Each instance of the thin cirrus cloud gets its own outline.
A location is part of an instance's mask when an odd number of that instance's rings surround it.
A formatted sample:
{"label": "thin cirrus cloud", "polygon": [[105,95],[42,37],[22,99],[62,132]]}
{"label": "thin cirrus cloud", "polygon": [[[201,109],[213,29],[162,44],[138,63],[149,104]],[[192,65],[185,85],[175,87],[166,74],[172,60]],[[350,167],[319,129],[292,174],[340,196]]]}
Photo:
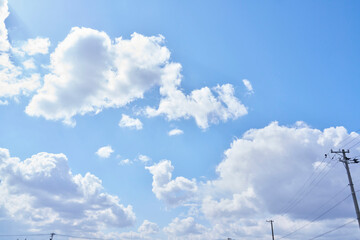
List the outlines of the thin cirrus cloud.
{"label": "thin cirrus cloud", "polygon": [[132,129],[141,130],[143,128],[143,124],[142,123],[139,119],[135,118],[131,118],[131,117],[125,114],[122,114],[122,117],[120,121],[119,122],[119,126],[123,128],[128,128]]}
{"label": "thin cirrus cloud", "polygon": [[109,158],[110,156],[114,151],[110,145],[106,146],[100,148],[96,151],[96,155],[97,155],[101,158]]}
{"label": "thin cirrus cloud", "polygon": [[0,168],[1,178],[0,193],[1,191],[0,206],[2,213],[8,218],[14,221],[31,226],[39,231],[46,231],[50,229],[69,232],[74,231],[81,231],[90,233],[94,233],[108,229],[128,227],[133,225],[135,221],[135,216],[131,205],[125,206],[119,203],[119,197],[104,192],[101,180],[93,174],[87,173],[83,176],[79,174],[75,175],[72,173],[68,165],[68,160],[64,154],[39,153],[23,161],[11,156],[8,149],[0,148]]}

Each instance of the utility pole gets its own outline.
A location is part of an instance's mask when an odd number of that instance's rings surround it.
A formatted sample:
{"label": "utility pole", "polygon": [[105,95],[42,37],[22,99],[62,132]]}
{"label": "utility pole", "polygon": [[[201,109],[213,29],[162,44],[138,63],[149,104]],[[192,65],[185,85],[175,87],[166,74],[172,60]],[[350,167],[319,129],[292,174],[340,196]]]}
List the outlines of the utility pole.
{"label": "utility pole", "polygon": [[341,151],[335,151],[331,150],[331,153],[342,153],[343,158],[338,160],[343,163],[344,163],[347,173],[352,196],[356,213],[357,218],[359,227],[360,229],[360,213],[356,195],[353,184],[351,174],[350,175],[349,163],[359,163],[359,160],[355,158],[352,159],[347,157],[345,153],[349,153],[349,150],[345,151],[343,148]]}
{"label": "utility pole", "polygon": [[266,222],[270,222],[271,224],[272,238],[272,240],[274,240],[274,236],[273,223],[275,221],[271,220],[266,220]]}
{"label": "utility pole", "polygon": [[54,233],[49,234],[51,235],[50,240],[53,240],[54,235],[56,234]]}

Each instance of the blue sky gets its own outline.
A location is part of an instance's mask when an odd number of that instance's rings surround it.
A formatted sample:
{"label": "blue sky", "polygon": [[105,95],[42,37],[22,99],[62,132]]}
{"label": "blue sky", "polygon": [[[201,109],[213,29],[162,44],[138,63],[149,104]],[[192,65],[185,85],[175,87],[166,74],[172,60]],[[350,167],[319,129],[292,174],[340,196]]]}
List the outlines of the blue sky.
{"label": "blue sky", "polygon": [[[144,1],[50,1],[0,0],[0,170],[1,174],[0,229],[5,234],[32,234],[53,232],[65,235],[114,239],[259,239],[271,237],[269,225],[265,220],[273,218],[277,239],[305,224],[310,225],[293,235],[291,239],[308,239],[356,218],[350,198],[323,217],[312,222],[314,210],[328,202],[328,209],[349,194],[349,189],[336,195],[347,183],[345,171],[336,157],[322,158],[331,148],[350,148],[350,157],[359,155],[359,113],[355,107],[359,100],[360,56],[359,3],[355,1]],[[357,239],[357,223],[352,223],[330,235],[326,239]],[[358,166],[351,165],[355,186],[360,183]],[[294,196],[300,200],[296,206],[290,205]],[[309,175],[314,181],[305,182]]]}

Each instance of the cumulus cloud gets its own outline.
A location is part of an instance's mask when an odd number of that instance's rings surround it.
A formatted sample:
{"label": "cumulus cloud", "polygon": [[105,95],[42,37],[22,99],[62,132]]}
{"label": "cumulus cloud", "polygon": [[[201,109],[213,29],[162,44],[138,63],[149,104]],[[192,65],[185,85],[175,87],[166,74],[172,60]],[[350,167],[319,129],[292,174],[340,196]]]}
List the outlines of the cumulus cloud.
{"label": "cumulus cloud", "polygon": [[[177,88],[180,83],[180,65],[175,65],[168,71],[168,75],[164,81],[164,85],[160,88],[160,92],[163,96],[157,109],[149,107],[146,108],[146,114],[151,117],[161,115],[165,115],[168,120],[174,120],[182,118],[186,119],[192,117],[194,118],[196,123],[200,128],[205,129],[209,127],[209,123],[217,123],[221,121],[225,122],[229,119],[236,119],[247,114],[247,109],[234,95],[234,87],[230,84],[226,84],[212,88],[205,87],[197,90],[193,90],[189,95],[186,95]],[[178,78],[178,82],[172,82],[167,79]]]}
{"label": "cumulus cloud", "polygon": [[249,94],[253,94],[254,92],[253,88],[249,80],[245,79],[241,80],[243,81],[243,83],[247,90]]}
{"label": "cumulus cloud", "polygon": [[19,95],[28,95],[32,92],[40,87],[40,75],[35,73],[27,76],[23,76],[22,69],[16,66],[11,62],[9,53],[2,53],[0,56],[0,98],[6,98],[15,97]]}
{"label": "cumulus cloud", "polygon": [[[40,87],[40,74],[24,74],[22,68],[15,65],[11,60],[11,46],[8,40],[8,33],[6,28],[5,21],[9,14],[8,9],[8,1],[4,0],[0,2],[0,98],[7,98],[16,97],[20,95],[28,95],[35,90]],[[27,66],[30,66],[28,62]]]}
{"label": "cumulus cloud", "polygon": [[29,59],[24,61],[23,64],[24,68],[27,69],[35,69],[36,67],[34,61],[34,59],[32,58]]}
{"label": "cumulus cloud", "polygon": [[[225,158],[216,168],[219,178],[211,182],[215,189],[225,193],[230,193],[230,196],[235,193],[242,193],[252,190],[255,198],[261,203],[258,206],[274,214],[279,214],[284,213],[284,203],[288,203],[295,194],[301,187],[307,177],[311,175],[313,171],[317,171],[313,166],[318,166],[325,170],[325,168],[322,164],[316,163],[322,161],[324,154],[339,143],[339,137],[343,140],[345,136],[349,136],[343,127],[329,128],[323,131],[309,127],[305,125],[291,127],[281,126],[276,122],[274,122],[264,128],[260,129],[253,129],[246,132],[242,138],[234,140],[229,149],[225,151]],[[290,209],[289,214],[294,217],[304,217],[312,214],[315,205],[331,197],[332,192],[327,189],[340,189],[345,186],[347,180],[343,175],[343,169],[332,167],[337,161],[333,161],[329,166],[332,170],[334,175],[330,181],[323,182],[318,186],[317,190],[312,193],[311,198],[305,198],[301,203],[301,207]],[[246,205],[245,198],[242,202]],[[348,212],[344,209],[343,213]],[[340,214],[339,216],[348,216]]]}
{"label": "cumulus cloud", "polygon": [[217,220],[222,220],[226,219],[232,220],[236,219],[240,216],[248,216],[257,212],[258,208],[255,206],[258,204],[258,200],[256,198],[255,194],[252,189],[248,189],[248,190],[239,194],[235,193],[230,199],[224,198],[217,201],[213,200],[210,196],[205,197],[202,202],[202,211],[208,219]]}
{"label": "cumulus cloud", "polygon": [[59,44],[51,55],[51,72],[44,77],[44,85],[32,99],[26,109],[26,113],[32,116],[41,116],[53,120],[62,120],[68,124],[74,124],[73,115],[91,113],[99,113],[105,108],[123,106],[136,99],[143,98],[143,94],[153,86],[158,84],[163,74],[163,68],[168,65],[170,54],[169,50],[162,45],[164,38],[160,36],[146,37],[140,34],[134,33],[129,40],[118,38],[112,41],[106,33],[91,29],[74,27],[65,39]]}
{"label": "cumulus cloud", "polygon": [[96,153],[99,157],[104,158],[109,158],[110,156],[114,151],[110,145],[106,146],[105,146],[98,149]]}
{"label": "cumulus cloud", "polygon": [[[127,40],[120,37],[112,41],[106,33],[92,29],[74,27],[64,40],[60,42],[50,57],[50,73],[44,76],[44,85],[31,100],[26,109],[26,113],[31,116],[41,116],[49,120],[61,120],[65,123],[74,126],[75,124],[74,116],[100,112],[106,108],[117,108],[122,107],[139,98],[143,98],[145,92],[154,86],[160,86],[160,93],[162,97],[158,109],[147,107],[144,112],[149,117],[164,115],[170,120],[193,117],[198,125],[204,129],[208,127],[210,123],[216,123],[230,119],[236,119],[248,113],[246,107],[235,97],[233,88],[231,84],[225,84],[211,89],[206,87],[192,91],[190,95],[186,95],[179,89],[181,81],[181,64],[170,62],[170,51],[163,45],[164,37],[160,35],[148,37],[135,33]],[[140,120],[123,115],[120,126],[129,126],[140,130],[142,126]]]}
{"label": "cumulus cloud", "polygon": [[[253,239],[263,239],[269,237],[269,230],[263,218],[270,217],[280,224],[277,228],[277,237],[284,235],[304,225],[307,225],[292,238],[297,239],[305,239],[330,230],[351,220],[354,215],[352,203],[345,171],[333,154],[324,159],[324,153],[328,153],[331,148],[340,149],[347,143],[356,141],[360,136],[356,132],[348,133],[344,127],[332,127],[321,130],[313,128],[302,122],[298,122],[292,126],[281,126],[277,122],[273,122],[263,128],[247,130],[240,138],[235,139],[224,153],[224,158],[216,168],[217,177],[212,180],[196,183],[196,189],[186,194],[191,200],[191,208],[188,214],[192,214],[193,220],[197,222],[196,217],[205,218],[211,226],[209,230],[197,235],[191,236],[191,239],[210,239],[227,237]],[[162,161],[149,169],[153,176],[153,191],[157,198],[166,202],[171,189],[168,185],[171,181],[171,173],[174,169],[169,161]],[[351,229],[356,228],[356,223],[352,223],[340,234],[348,236],[347,239],[352,239]],[[189,236],[181,236],[181,231],[167,230],[167,234],[178,236],[173,239],[189,239]],[[312,220],[346,197],[345,201],[312,223]],[[359,182],[360,170],[354,166],[351,170],[355,182]],[[352,147],[350,156],[358,156],[360,151]],[[187,206],[188,201],[177,202],[176,206]],[[334,235],[327,238],[335,240],[339,237]],[[304,182],[311,176],[310,181]],[[175,223],[180,224],[178,218]],[[296,201],[294,205],[294,195]]]}
{"label": "cumulus cloud", "polygon": [[168,133],[169,137],[170,136],[180,135],[183,134],[183,131],[180,129],[175,128],[175,129],[170,130]]}
{"label": "cumulus cloud", "polygon": [[196,222],[193,217],[189,217],[183,219],[175,218],[168,226],[164,228],[164,231],[169,234],[175,236],[186,236],[191,238],[191,235],[197,235],[202,233],[207,230],[206,229],[203,225],[196,223]]}
{"label": "cumulus cloud", "polygon": [[164,201],[167,205],[172,206],[176,206],[186,202],[193,198],[197,190],[197,185],[195,179],[190,180],[186,178],[182,177],[178,177],[172,180],[172,172],[174,168],[169,160],[164,160],[152,166],[144,167],[153,175],[152,190],[157,198]]}
{"label": "cumulus cloud", "polygon": [[119,126],[124,128],[125,127],[134,129],[139,130],[141,130],[143,128],[143,124],[142,123],[139,119],[135,119],[128,116],[129,115],[122,114],[122,117],[119,123]]}
{"label": "cumulus cloud", "polygon": [[48,49],[50,45],[50,41],[49,38],[44,38],[36,37],[38,38],[30,39],[29,39],[22,45],[21,50],[25,52],[27,54],[31,56],[31,55],[40,54],[48,54]]}
{"label": "cumulus cloud", "polygon": [[8,51],[10,48],[10,44],[8,40],[8,32],[5,24],[5,20],[9,15],[8,6],[8,2],[7,0],[4,0],[0,1],[0,51]]}
{"label": "cumulus cloud", "polygon": [[18,158],[11,157],[7,149],[0,149],[0,172],[1,176],[0,191],[1,195],[0,202],[0,208],[7,218],[17,221],[39,231],[47,231],[52,228],[55,231],[79,231],[91,233],[107,229],[127,227],[133,225],[135,220],[135,216],[130,205],[126,207],[119,203],[119,197],[108,194],[103,189],[101,180],[88,172],[83,176],[79,174],[74,175],[69,168],[67,159],[64,154],[39,153],[21,162]]}
{"label": "cumulus cloud", "polygon": [[142,234],[148,235],[149,234],[154,234],[158,233],[160,229],[159,226],[155,223],[151,222],[147,220],[144,220],[144,221],[140,227],[138,228],[138,232]]}

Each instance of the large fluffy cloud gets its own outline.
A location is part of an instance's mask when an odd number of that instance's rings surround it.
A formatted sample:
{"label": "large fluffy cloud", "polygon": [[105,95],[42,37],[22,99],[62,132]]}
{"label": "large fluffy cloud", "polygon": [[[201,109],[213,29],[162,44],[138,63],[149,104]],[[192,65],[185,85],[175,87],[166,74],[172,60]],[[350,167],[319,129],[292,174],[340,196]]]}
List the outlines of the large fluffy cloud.
{"label": "large fluffy cloud", "polygon": [[[259,202],[258,206],[273,214],[280,214],[287,213],[294,217],[305,218],[312,214],[315,205],[325,201],[333,195],[335,190],[341,189],[348,184],[343,167],[335,167],[337,160],[326,159],[325,163],[328,168],[314,168],[318,162],[322,162],[324,154],[329,152],[331,148],[338,146],[342,139],[349,136],[345,128],[341,127],[326,129],[322,131],[309,127],[302,123],[292,127],[280,126],[275,122],[262,129],[253,129],[246,132],[243,137],[234,141],[229,149],[225,151],[225,159],[217,166],[218,179],[209,182],[221,196],[228,195],[232,198],[234,194],[253,191]],[[312,173],[313,176],[303,195],[311,188],[317,188],[311,193],[311,197],[302,197],[300,206],[294,207],[283,207],[288,203],[292,201],[292,197],[302,188],[305,181]],[[332,177],[323,182],[317,183],[325,171],[331,169]],[[336,213],[340,217],[349,215],[349,208],[345,207]],[[358,155],[358,151],[354,148],[352,154]],[[354,133],[349,138],[354,138],[358,135]],[[354,174],[358,173],[358,169],[354,169]],[[244,198],[243,204],[247,204]],[[218,201],[221,206],[222,201]]]}
{"label": "large fluffy cloud", "polygon": [[0,149],[0,173],[1,177],[0,192],[1,192],[0,203],[1,212],[6,214],[6,217],[27,225],[34,230],[45,231],[52,229],[61,232],[65,230],[67,233],[73,231],[94,232],[110,228],[120,228],[132,225],[136,219],[131,206],[126,207],[119,203],[119,197],[105,193],[100,179],[89,173],[84,176],[72,174],[69,168],[66,156],[62,154],[39,153],[21,162],[18,158],[10,157],[8,149]]}
{"label": "large fluffy cloud", "polygon": [[158,199],[163,200],[167,205],[172,206],[176,206],[186,202],[193,198],[195,193],[197,190],[197,185],[195,179],[190,180],[186,178],[182,177],[178,177],[172,180],[172,172],[174,168],[169,160],[164,160],[154,165],[144,168],[148,169],[153,176],[152,190]]}
{"label": "large fluffy cloud", "polygon": [[[269,225],[264,220],[274,219],[277,238],[302,227],[300,230],[291,235],[291,239],[305,239],[313,237],[323,232],[329,231],[354,219],[355,215],[348,185],[345,169],[338,162],[338,155],[328,154],[331,148],[335,149],[351,147],[349,157],[359,155],[359,149],[355,147],[360,144],[358,133],[348,133],[344,127],[332,127],[322,130],[310,127],[301,121],[292,126],[281,126],[276,121],[263,128],[247,130],[240,138],[234,140],[229,148],[224,153],[224,159],[216,166],[217,177],[212,180],[197,183],[197,191],[191,191],[192,208],[189,213],[194,221],[204,218],[209,222],[211,230],[194,235],[184,233],[175,229],[175,225],[166,231],[171,235],[176,235],[180,239],[214,239],[230,237],[234,238],[261,239],[271,237]],[[171,180],[172,165],[168,162],[161,162],[152,169],[153,179],[153,190],[157,197],[164,200],[171,192],[167,185]],[[347,239],[357,239],[352,232],[356,227],[356,222],[353,222],[338,232]],[[359,184],[360,180],[359,176],[360,170],[356,165],[350,165],[355,184]],[[328,239],[338,239],[339,235],[336,233],[327,235]],[[180,219],[176,219],[176,225],[181,225]],[[187,205],[185,201],[177,204]],[[323,157],[328,152],[327,158]]]}
{"label": "large fluffy cloud", "polygon": [[34,116],[42,116],[47,119],[60,120],[70,124],[74,124],[73,116],[93,112],[100,112],[103,108],[123,106],[137,98],[142,98],[145,92],[160,81],[164,66],[169,65],[168,60],[171,54],[166,47],[160,46],[163,41],[163,36],[149,37],[134,33],[128,41],[118,37],[113,43],[106,33],[87,28],[78,28],[74,27],[64,40],[57,47],[51,55],[51,73],[45,76],[44,85],[33,98],[25,110],[28,114]]}
{"label": "large fluffy cloud", "polygon": [[231,84],[227,84],[215,87],[211,89],[207,87],[193,91],[187,97],[179,88],[181,81],[181,64],[170,62],[170,51],[163,45],[164,37],[160,36],[147,37],[136,33],[132,34],[130,39],[117,38],[113,42],[106,33],[91,29],[75,27],[57,47],[51,55],[51,72],[44,77],[44,85],[32,99],[26,109],[26,113],[32,116],[40,116],[53,120],[60,120],[71,125],[75,124],[73,117],[78,114],[82,115],[90,112],[97,113],[108,107],[121,107],[135,100],[143,97],[145,92],[155,85],[160,86],[160,93],[163,97],[157,110],[148,106],[145,112],[147,116],[151,117],[164,114],[169,120],[175,119],[194,117],[198,126],[202,128],[207,128],[209,124],[230,119],[235,119],[247,113],[246,109],[234,95],[234,90]]}

